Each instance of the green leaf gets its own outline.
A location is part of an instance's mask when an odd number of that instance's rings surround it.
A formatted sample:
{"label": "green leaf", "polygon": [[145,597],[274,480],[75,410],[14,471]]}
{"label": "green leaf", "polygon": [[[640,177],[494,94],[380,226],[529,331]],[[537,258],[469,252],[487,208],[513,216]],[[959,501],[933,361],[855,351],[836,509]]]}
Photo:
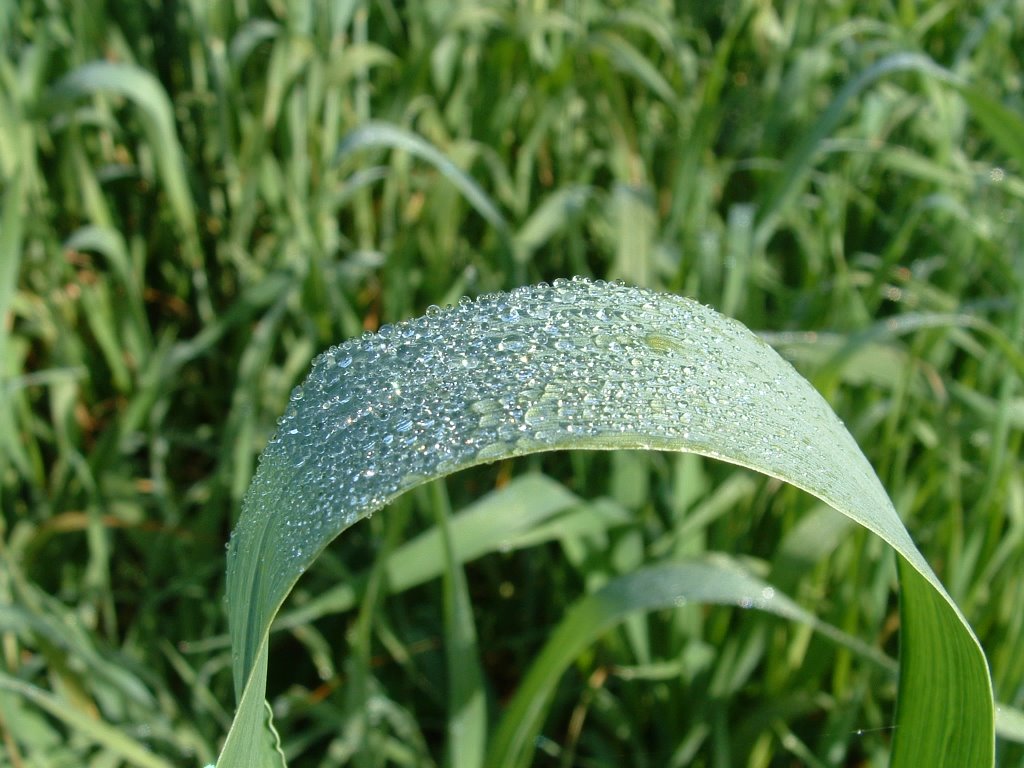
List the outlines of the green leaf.
{"label": "green leaf", "polygon": [[[962,619],[951,603],[933,599],[933,585],[906,561],[898,561],[901,589],[900,614],[903,631],[900,638],[900,678],[892,760],[893,766],[909,766],[920,762],[922,753],[928,755],[926,765],[992,765],[994,744],[994,709],[990,677],[986,675],[964,675],[963,670],[972,668],[975,654],[967,645],[958,641],[964,630]],[[959,724],[935,714],[957,712]],[[916,636],[908,629],[927,626],[928,630]],[[964,706],[969,702],[978,702],[977,707]],[[980,706],[986,700],[990,702],[987,708]]]}
{"label": "green leaf", "polygon": [[55,105],[97,93],[114,93],[128,99],[138,107],[140,120],[151,146],[155,148],[154,158],[162,178],[176,222],[185,236],[190,258],[199,260],[195,209],[187,178],[183,149],[177,135],[171,101],[159,80],[144,69],[128,64],[103,61],[94,61],[81,66],[61,79],[49,92],[49,100]]}
{"label": "green leaf", "polygon": [[900,52],[881,59],[842,87],[810,130],[801,136],[783,162],[782,171],[758,208],[758,218],[754,239],[759,244],[765,244],[772,235],[780,212],[813,167],[815,156],[824,142],[840,124],[849,102],[880,79],[901,72],[914,72],[950,86],[962,96],[979,124],[1002,151],[1024,168],[1024,119],[973,84],[921,54]]}
{"label": "green leaf", "polygon": [[371,147],[385,147],[408,152],[433,166],[451,183],[458,189],[474,209],[499,232],[507,232],[508,224],[493,201],[471,176],[457,166],[433,145],[417,134],[400,126],[377,121],[371,121],[357,128],[345,137],[338,149],[338,159],[343,158],[361,149]]}
{"label": "green leaf", "polygon": [[31,462],[18,437],[18,430],[6,383],[7,377],[15,375],[16,371],[8,370],[12,356],[8,354],[10,330],[14,325],[11,309],[16,292],[22,252],[23,223],[25,219],[25,192],[21,171],[15,171],[11,178],[6,180],[5,189],[0,202],[0,445],[3,449],[0,454],[5,455],[24,474],[31,474]]}
{"label": "green leaf", "polygon": [[956,79],[949,73],[953,87],[962,95],[969,106],[972,114],[998,147],[1017,164],[1019,171],[1024,171],[1024,117],[993,98],[978,87]]}
{"label": "green leaf", "polygon": [[123,730],[112,726],[100,719],[84,712],[42,689],[0,671],[0,690],[19,695],[65,724],[80,736],[97,745],[101,745],[123,759],[129,764],[141,768],[171,768],[172,764],[154,754],[144,745],[128,736]]}
{"label": "green leaf", "polygon": [[442,541],[444,554],[443,593],[445,621],[445,649],[448,677],[448,752],[446,764],[458,768],[477,768],[483,764],[487,727],[485,692],[467,580],[456,553],[450,515],[450,505],[443,485],[436,483],[432,485],[438,528]]}
{"label": "green leaf", "polygon": [[765,343],[740,324],[688,299],[613,284],[561,280],[459,304],[345,343],[316,357],[310,377],[296,390],[250,486],[229,547],[227,584],[238,710],[219,767],[281,765],[280,755],[264,732],[267,649],[270,624],[299,576],[337,534],[410,488],[463,468],[507,457],[548,450],[641,448],[693,452],[748,467],[802,488],[880,536],[898,552],[903,583],[901,678],[893,766],[991,766],[994,752],[993,700],[986,658],[969,625],[913,543],[867,460],[823,398]]}
{"label": "green leaf", "polygon": [[831,626],[817,620],[784,595],[721,556],[704,562],[667,563],[643,568],[614,580],[595,593],[582,598],[570,608],[539,654],[510,702],[490,748],[486,765],[501,768],[530,764],[529,748],[536,740],[555,687],[569,665],[607,630],[632,614],[679,607],[688,603],[712,603],[754,608],[807,624],[838,642],[848,646],[887,669],[892,662],[878,652],[845,635]]}
{"label": "green leaf", "polygon": [[593,188],[583,185],[575,185],[558,189],[540,202],[515,234],[513,240],[517,258],[521,261],[527,261],[555,235],[566,228],[583,210],[593,194]]}

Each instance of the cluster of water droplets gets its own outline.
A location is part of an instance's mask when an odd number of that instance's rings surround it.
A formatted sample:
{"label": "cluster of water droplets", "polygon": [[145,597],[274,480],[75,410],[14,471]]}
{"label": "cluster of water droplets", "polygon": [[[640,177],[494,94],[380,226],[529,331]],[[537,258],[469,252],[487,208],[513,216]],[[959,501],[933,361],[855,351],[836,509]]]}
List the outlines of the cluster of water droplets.
{"label": "cluster of water droplets", "polygon": [[[445,308],[431,307],[423,317],[388,326],[320,353],[307,380],[293,394],[246,497],[237,535],[268,526],[275,548],[288,552],[299,568],[343,528],[376,509],[407,488],[460,467],[537,450],[595,444],[592,438],[608,438],[605,445],[677,447],[729,456],[729,443],[760,456],[795,449],[786,422],[760,418],[760,405],[777,386],[778,357],[744,327],[691,300],[605,282],[573,278],[485,296]],[[722,436],[722,425],[736,424],[735,437]],[[776,359],[764,366],[764,354]]]}

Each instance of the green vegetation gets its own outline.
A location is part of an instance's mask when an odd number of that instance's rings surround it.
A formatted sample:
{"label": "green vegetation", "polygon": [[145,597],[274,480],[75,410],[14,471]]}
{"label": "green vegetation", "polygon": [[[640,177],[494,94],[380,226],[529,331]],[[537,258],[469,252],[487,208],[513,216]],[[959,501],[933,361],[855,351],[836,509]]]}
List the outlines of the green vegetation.
{"label": "green vegetation", "polygon": [[[654,3],[408,4],[23,2],[0,11],[0,505],[1,755],[14,766],[201,764],[215,759],[235,709],[224,595],[225,543],[265,443],[314,355],[333,343],[471,295],[576,273],[690,295],[758,330],[820,390],[866,453],[918,545],[973,627],[988,657],[996,700],[1024,707],[1024,393],[1024,103],[1021,98],[1024,9],[1010,1],[985,5],[738,3],[677,13]],[[546,453],[480,466],[415,489],[332,544],[304,573],[271,634],[268,696],[290,765],[454,765],[480,750],[478,723],[495,728],[555,630],[618,578],[725,551],[743,572],[794,598],[827,632],[758,612],[691,604],[627,618],[580,651],[554,686],[534,765],[885,765],[892,744],[896,682],[885,656],[896,656],[899,625],[894,556],[881,541],[792,486],[691,454],[618,451]],[[1019,714],[1004,715],[995,755],[1000,766],[1024,764]],[[661,328],[648,339],[652,351],[671,355],[679,341]]]}
{"label": "green vegetation", "polygon": [[[985,656],[963,617],[915,546],[859,448],[819,394],[764,342],[741,325],[691,300],[606,282],[575,278],[483,296],[332,348],[316,358],[310,376],[293,394],[245,498],[229,549],[227,583],[234,676],[239,708],[217,765],[221,768],[280,768],[284,754],[259,734],[266,726],[265,701],[269,632],[282,603],[306,569],[338,534],[411,488],[483,462],[560,449],[664,449],[697,453],[748,467],[803,488],[881,537],[900,553],[900,666],[892,765],[991,766],[994,735],[993,696]],[[557,629],[502,716],[485,764],[498,768],[528,765],[554,682],[596,637],[633,613],[684,607],[689,602],[714,602],[761,608],[814,625],[787,597],[738,568],[716,567],[704,558],[685,558],[615,578],[573,608]],[[445,597],[449,732],[459,766],[483,766],[482,746],[488,731],[466,581],[449,578]],[[444,515],[438,518],[447,558],[457,559]],[[854,647],[837,629],[818,623],[818,630]]]}

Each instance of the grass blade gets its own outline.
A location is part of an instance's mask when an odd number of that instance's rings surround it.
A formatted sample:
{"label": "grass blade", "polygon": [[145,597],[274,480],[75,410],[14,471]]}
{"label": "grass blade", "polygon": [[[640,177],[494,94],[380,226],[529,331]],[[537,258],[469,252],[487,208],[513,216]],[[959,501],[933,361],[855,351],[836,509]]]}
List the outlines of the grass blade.
{"label": "grass blade", "polygon": [[[982,762],[981,756],[993,754],[994,707],[963,707],[965,701],[992,700],[991,680],[979,675],[961,675],[960,670],[972,664],[968,648],[957,640],[963,625],[957,612],[946,602],[928,599],[933,586],[903,559],[898,562],[901,587],[900,614],[903,627],[930,627],[928,631],[915,638],[905,630],[901,636],[900,647],[901,670],[892,758],[893,766],[910,766],[919,762],[923,743],[937,765],[992,765],[993,757]],[[952,726],[934,713],[957,711],[960,723]],[[949,755],[951,762],[940,762],[940,755]]]}
{"label": "grass blade", "polygon": [[979,89],[925,56],[913,53],[897,53],[884,58],[844,85],[812,128],[800,139],[784,161],[782,172],[759,206],[754,241],[763,247],[773,233],[777,217],[801,181],[811,171],[813,158],[823,142],[837,127],[845,114],[849,102],[880,79],[899,72],[915,72],[933,78],[954,88],[964,98],[978,122],[1000,149],[1024,169],[1024,119]]}
{"label": "grass blade", "polygon": [[31,472],[30,462],[17,437],[14,409],[9,404],[11,399],[6,377],[18,375],[18,370],[6,370],[12,357],[8,353],[10,329],[14,326],[13,317],[9,315],[16,291],[22,252],[22,228],[25,205],[21,172],[16,172],[6,185],[0,208],[0,384],[0,437],[1,455],[6,456],[26,475]]}
{"label": "grass blade", "polygon": [[931,72],[939,68],[931,60],[918,54],[898,53],[880,60],[843,86],[810,130],[801,137],[784,161],[782,171],[774,185],[770,187],[762,203],[758,208],[758,218],[755,228],[754,242],[763,247],[773,234],[777,217],[796,189],[798,185],[812,169],[813,158],[823,142],[836,128],[846,113],[847,104],[864,90],[880,79],[894,73],[908,71]]}
{"label": "grass blade", "polygon": [[610,628],[637,613],[678,607],[690,603],[711,603],[755,608],[810,625],[838,642],[849,645],[887,668],[892,668],[889,660],[810,615],[787,597],[720,556],[706,562],[671,563],[646,567],[614,580],[595,593],[582,598],[571,608],[545,645],[509,704],[491,745],[486,765],[498,768],[530,765],[532,747],[539,733],[547,707],[558,681],[572,662]]}
{"label": "grass blade", "polygon": [[1024,118],[984,92],[980,88],[954,79],[952,83],[968,104],[972,114],[998,147],[1016,162],[1019,171],[1024,171]]}
{"label": "grass blade", "polygon": [[364,148],[373,147],[385,147],[408,152],[433,166],[451,183],[455,186],[478,213],[501,233],[506,233],[508,229],[506,220],[490,197],[474,180],[434,146],[418,135],[399,126],[377,121],[371,121],[359,127],[344,138],[338,149],[338,157],[342,158]]}
{"label": "grass blade", "polygon": [[446,764],[458,768],[477,768],[482,765],[486,740],[487,724],[483,674],[479,658],[475,627],[465,573],[455,551],[450,514],[450,506],[443,484],[433,483],[431,487],[437,527],[442,540],[444,553],[443,598],[445,621],[445,650],[448,678],[448,748]]}
{"label": "grass blade", "polygon": [[97,718],[89,716],[49,693],[35,686],[0,672],[0,689],[23,697],[53,717],[63,722],[83,737],[94,743],[102,745],[132,765],[141,768],[171,768],[172,764],[149,751],[145,746],[130,737],[119,728],[110,725]]}
{"label": "grass blade", "polygon": [[[410,488],[466,467],[507,457],[549,450],[642,448],[693,452],[747,467],[802,488],[880,536],[900,554],[902,574],[913,572],[903,599],[916,601],[903,615],[901,690],[921,703],[898,706],[896,766],[991,766],[994,752],[993,700],[986,658],[967,622],[912,541],[866,458],[822,397],[765,343],[738,323],[687,299],[617,285],[559,280],[554,283],[484,297],[364,336],[319,355],[305,384],[297,388],[251,484],[229,547],[227,584],[238,710],[220,766],[279,765],[271,750],[253,751],[263,721],[268,635],[273,618],[300,575],[335,536]],[[960,694],[940,710],[930,709],[937,667],[943,670],[942,685]],[[912,738],[921,733],[935,734],[935,739]],[[906,661],[930,653],[927,661]]]}
{"label": "grass blade", "polygon": [[103,61],[95,61],[83,65],[60,80],[52,89],[49,96],[52,105],[56,106],[81,97],[98,93],[114,93],[128,99],[138,107],[141,121],[150,143],[156,150],[154,158],[162,178],[175,219],[186,240],[193,266],[199,265],[198,238],[195,225],[196,217],[193,201],[187,178],[183,151],[176,132],[172,104],[160,81],[146,70],[128,64]]}

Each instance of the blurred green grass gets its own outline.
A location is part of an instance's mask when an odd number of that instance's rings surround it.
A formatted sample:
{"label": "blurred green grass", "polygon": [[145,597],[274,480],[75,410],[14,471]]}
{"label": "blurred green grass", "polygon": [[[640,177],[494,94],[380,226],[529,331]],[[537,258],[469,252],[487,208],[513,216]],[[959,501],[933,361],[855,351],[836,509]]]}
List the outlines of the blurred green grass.
{"label": "blurred green grass", "polygon": [[[135,3],[26,0],[0,9],[0,500],[3,521],[0,617],[5,677],[39,694],[0,697],[5,758],[13,765],[81,765],[144,749],[173,765],[212,761],[234,707],[222,601],[225,542],[262,445],[314,353],[333,342],[468,295],[576,273],[689,294],[763,331],[822,391],[863,447],[919,544],[974,626],[989,656],[998,700],[1024,707],[1024,506],[1020,348],[1024,348],[1024,184],[1022,70],[1024,7],[1008,0],[991,4],[734,2],[683,9],[651,3]],[[586,453],[537,457],[459,474],[440,492],[415,493],[334,544],[301,583],[271,653],[294,662],[271,665],[270,696],[293,765],[430,765],[444,760],[446,669],[440,580],[388,588],[390,553],[434,524],[448,502],[456,511],[532,471],[547,473],[576,498],[557,529],[469,563],[467,573],[491,709],[506,702],[566,607],[613,575],[674,555],[733,550],[822,619],[893,654],[897,629],[891,555],[861,532],[827,538],[813,525],[825,512],[797,490],[691,456]],[[690,607],[629,622],[583,655],[557,689],[536,765],[883,765],[890,740],[893,680],[801,627],[726,609]],[[61,711],[113,726],[120,740],[72,723]],[[999,765],[1024,765],[1024,749],[999,741]],[[354,583],[359,600],[332,605],[321,596]]]}

